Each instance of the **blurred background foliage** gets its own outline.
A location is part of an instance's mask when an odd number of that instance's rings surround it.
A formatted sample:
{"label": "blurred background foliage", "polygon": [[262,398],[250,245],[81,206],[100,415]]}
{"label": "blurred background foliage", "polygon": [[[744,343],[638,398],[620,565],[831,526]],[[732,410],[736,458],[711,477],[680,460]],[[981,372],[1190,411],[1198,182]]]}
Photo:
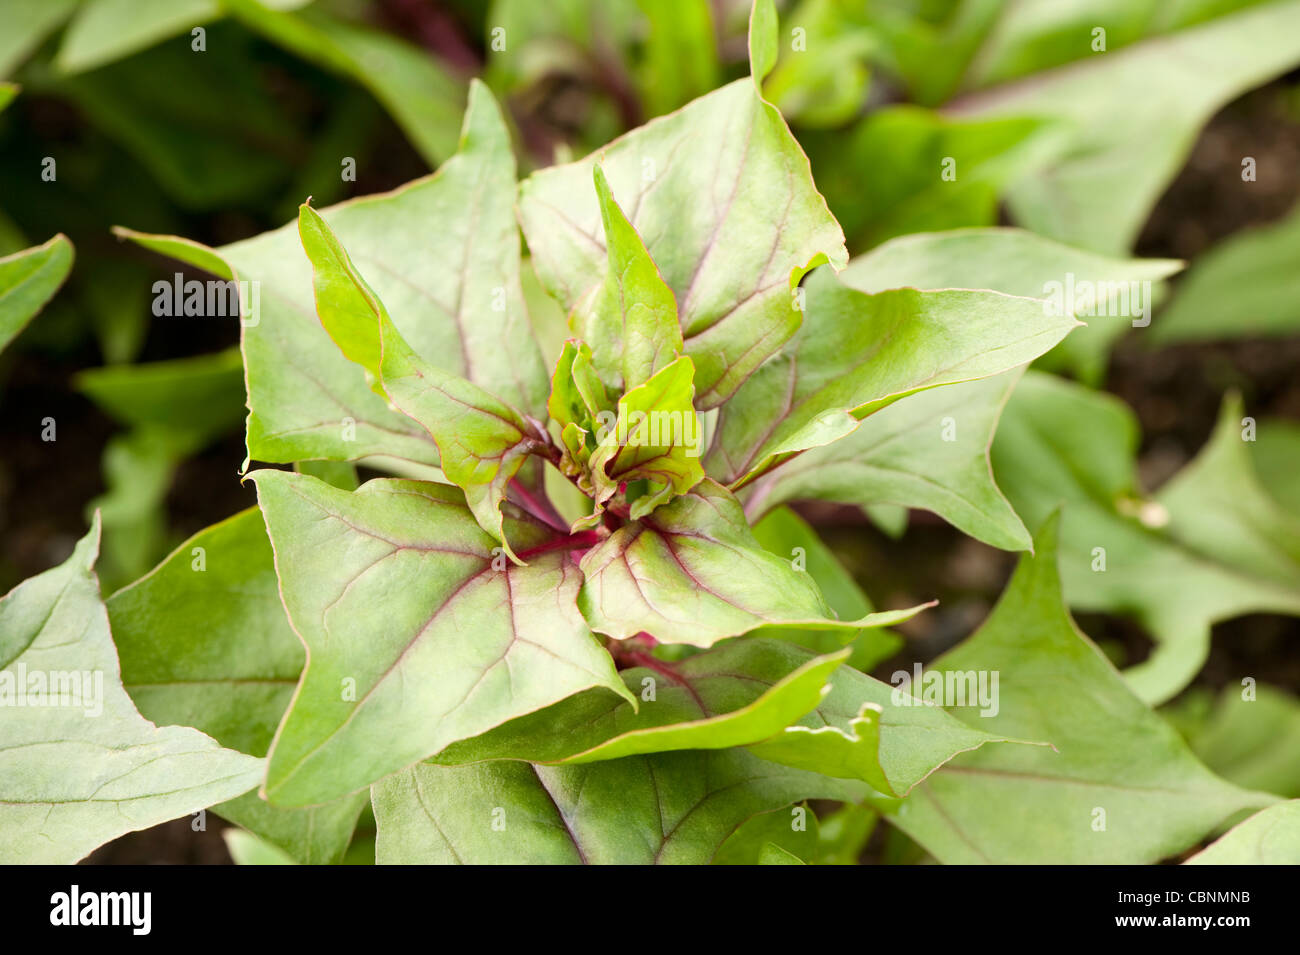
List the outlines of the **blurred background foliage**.
{"label": "blurred background foliage", "polygon": [[[283,225],[306,195],[318,206],[395,187],[433,170],[455,150],[469,78],[483,77],[510,113],[522,172],[578,156],[747,72],[745,0],[2,0],[0,21],[0,257],[67,233],[78,259],[63,290],[0,358],[3,457],[0,461],[0,590],[63,559],[92,508],[102,508],[106,535],[100,570],[106,594],[145,573],[178,541],[254,500],[237,480],[243,452],[244,387],[236,321],[153,316],[151,287],[177,267],[114,236],[112,226],[185,236],[215,247]],[[793,128],[855,256],[904,234],[1011,223],[1096,254],[1186,258],[1189,270],[1156,289],[1160,305],[1150,329],[1102,318],[1072,335],[1038,366],[1121,398],[1135,416],[1135,493],[1157,489],[1211,437],[1224,393],[1236,389],[1261,427],[1249,454],[1261,488],[1287,515],[1300,521],[1300,209],[1300,3],[1290,0],[795,0],[781,4],[781,55],[763,88]],[[1214,648],[1194,687],[1165,709],[1212,768],[1240,784],[1300,796],[1300,669],[1296,620],[1258,614],[1215,626]],[[843,601],[895,605],[940,596],[942,607],[902,628],[913,658],[929,659],[969,632],[996,599],[1013,560],[919,511],[814,506],[800,509],[851,574]],[[1150,639],[1125,616],[1081,613],[1082,625],[1121,666],[1142,662]],[[1234,688],[1241,672],[1265,674],[1268,706],[1241,707]],[[41,442],[39,421],[57,419],[58,442]],[[56,182],[41,179],[47,156],[57,163]],[[858,831],[846,816],[824,831]],[[909,847],[890,843],[879,852],[906,857]]]}

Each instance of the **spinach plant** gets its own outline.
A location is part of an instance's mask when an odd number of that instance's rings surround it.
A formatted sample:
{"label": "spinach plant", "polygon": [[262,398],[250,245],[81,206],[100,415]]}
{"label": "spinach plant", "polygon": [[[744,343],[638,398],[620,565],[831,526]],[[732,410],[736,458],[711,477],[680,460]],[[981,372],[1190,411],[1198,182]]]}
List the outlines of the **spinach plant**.
{"label": "spinach plant", "polygon": [[[242,856],[331,863],[344,859],[367,804],[375,817],[377,862],[851,862],[880,816],[941,861],[1154,861],[1189,847],[1229,815],[1278,801],[1214,776],[1070,622],[1056,565],[1061,523],[1048,502],[1033,538],[993,481],[988,452],[995,424],[1024,367],[1076,327],[1074,315],[1011,289],[1059,268],[1106,281],[1165,275],[1176,265],[1105,258],[1008,231],[959,234],[985,251],[949,261],[927,244],[891,243],[854,265],[800,148],[758,84],[776,60],[775,9],[759,0],[749,27],[751,73],[573,163],[543,169],[519,185],[507,125],[486,86],[473,83],[457,152],[433,175],[390,193],[318,211],[305,202],[294,225],[215,251],[172,236],[121,234],[245,289],[242,349],[248,392],[248,471],[259,505],[195,535],[149,574],[103,601],[95,574],[98,521],[64,564],[24,583],[0,602],[0,691],[14,707],[0,724],[0,860],[73,862],[120,833],[209,808],[245,831],[230,843]],[[909,692],[866,675],[899,646],[889,628],[926,608],[876,610],[786,501],[819,497],[852,502],[863,470],[876,470],[881,502],[928,508],[993,546],[1030,552],[984,627],[933,667],[942,685],[973,675],[980,707],[943,708],[920,674]],[[987,281],[952,280],[974,260],[990,269]],[[845,804],[819,821],[804,803],[812,798]],[[993,266],[1005,242],[1020,243],[1022,256]],[[358,483],[356,464],[388,474]]]}

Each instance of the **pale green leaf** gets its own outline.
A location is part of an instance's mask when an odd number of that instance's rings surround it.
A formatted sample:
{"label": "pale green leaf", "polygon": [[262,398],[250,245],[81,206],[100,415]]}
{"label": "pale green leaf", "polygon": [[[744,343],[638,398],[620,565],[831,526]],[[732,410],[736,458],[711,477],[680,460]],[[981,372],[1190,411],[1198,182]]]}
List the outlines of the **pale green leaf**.
{"label": "pale green leaf", "polygon": [[550,547],[552,530],[511,510],[505,528],[529,566],[510,565],[476,523],[458,490],[441,484],[375,479],[350,494],[311,478],[279,471],[258,471],[254,475],[275,554],[282,594],[292,624],[309,649],[309,663],[270,753],[266,797],[277,806],[313,804],[347,794],[446,747],[590,687],[605,686],[627,695],[610,658],[586,627],[574,604],[580,576],[562,547]]}
{"label": "pale green leaf", "polygon": [[[0,859],[7,863],[73,863],[109,839],[206,808],[258,785],[264,761],[219,747],[210,737],[187,727],[157,727],[139,714],[121,684],[107,615],[93,569],[100,529],[97,520],[67,562],[19,585],[0,601],[0,684],[6,716],[0,723]],[[32,692],[68,692],[56,705],[32,706]]]}
{"label": "pale green leaf", "polygon": [[[1250,473],[1246,450],[1228,412],[1207,452],[1151,502],[1137,491],[1135,474],[1137,426],[1131,412],[1118,400],[1032,371],[1022,380],[1004,413],[993,448],[994,474],[1018,514],[1033,527],[1064,502],[1061,535],[1061,571],[1067,603],[1073,608],[1133,615],[1158,641],[1150,658],[1125,673],[1137,694],[1150,703],[1164,702],[1189,682],[1205,661],[1211,624],[1247,612],[1300,612],[1300,568],[1290,559],[1262,564],[1262,555],[1284,553],[1292,546],[1285,533],[1295,518],[1256,523],[1256,516],[1282,512],[1266,498]],[[1213,526],[1223,535],[1211,544],[1204,539]],[[1224,496],[1234,499],[1222,514],[1206,512],[1223,506]]]}
{"label": "pale green leaf", "polygon": [[1300,865],[1300,800],[1292,800],[1260,811],[1236,826],[1205,849],[1186,860],[1186,865]]}
{"label": "pale green leaf", "polygon": [[71,268],[73,260],[73,246],[66,237],[60,233],[44,244],[0,258],[0,349],[4,348],[14,339],[59,289]]}
{"label": "pale green leaf", "polygon": [[971,638],[933,663],[933,674],[997,674],[998,710],[985,718],[976,709],[956,707],[950,711],[967,724],[1014,737],[1049,741],[1053,747],[988,747],[956,758],[925,780],[889,819],[943,862],[1043,864],[1151,863],[1184,850],[1237,810],[1269,806],[1276,797],[1245,790],[1221,780],[1199,763],[1173,728],[1137,698],[1099,650],[1074,625],[1063,604],[1057,562],[1058,517],[1053,516],[1035,538],[1035,555],[1025,557],[992,614]]}
{"label": "pale green leaf", "polygon": [[1045,353],[1078,324],[1071,316],[1051,312],[1042,300],[1004,295],[999,292],[952,289],[924,292],[905,287],[872,295],[848,287],[823,268],[806,282],[805,325],[779,355],[755,373],[720,413],[715,438],[706,463],[711,476],[734,487],[762,475],[800,451],[830,443],[852,432],[862,419],[901,398],[921,390],[996,375]]}
{"label": "pale green leaf", "polygon": [[621,641],[646,631],[662,643],[683,643],[702,647],[762,626],[786,626],[798,629],[855,629],[890,625],[909,618],[924,607],[866,615],[857,620],[837,620],[810,577],[761,548],[748,525],[738,501],[720,485],[706,479],[689,492],[636,522],[625,525],[583,556],[581,564],[585,579],[578,596],[579,606],[593,629]]}

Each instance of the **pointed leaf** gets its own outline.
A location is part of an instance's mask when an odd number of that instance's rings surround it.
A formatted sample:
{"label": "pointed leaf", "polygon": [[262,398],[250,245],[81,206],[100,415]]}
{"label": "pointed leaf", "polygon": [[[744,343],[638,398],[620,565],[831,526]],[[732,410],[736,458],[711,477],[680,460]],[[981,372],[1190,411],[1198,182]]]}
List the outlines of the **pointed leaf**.
{"label": "pointed leaf", "polygon": [[53,296],[65,279],[73,263],[73,247],[67,238],[60,233],[44,244],[0,258],[0,350],[7,346]]}
{"label": "pointed leaf", "polygon": [[[304,664],[303,646],[291,628],[281,601],[265,524],[258,509],[250,508],[191,537],[148,575],[112,596],[107,605],[122,666],[123,683],[143,715],[157,723],[193,726],[229,748],[260,757],[267,753],[276,729],[290,702]],[[319,807],[296,809],[272,808],[255,793],[212,807],[215,813],[246,828],[303,864],[334,863],[345,853],[366,797],[350,796]]]}
{"label": "pointed leaf", "polygon": [[537,522],[511,516],[505,528],[518,547],[541,548],[526,567],[510,565],[494,553],[494,541],[478,527],[458,491],[440,484],[374,479],[350,494],[306,476],[262,470],[254,475],[276,558],[276,565],[290,621],[309,649],[308,666],[271,750],[265,796],[277,805],[314,804],[349,793],[454,743],[595,685],[626,693],[609,657],[592,636],[574,606],[579,574],[562,548],[546,549],[553,532]]}
{"label": "pointed leaf", "polygon": [[[1154,704],[1170,698],[1188,683],[1206,660],[1210,624],[1242,614],[1267,611],[1300,614],[1300,565],[1286,555],[1293,546],[1287,529],[1295,524],[1265,497],[1250,471],[1245,448],[1228,408],[1210,448],[1151,502],[1136,491],[1135,464],[1138,430],[1131,412],[1115,399],[1032,371],[1024,377],[1004,412],[992,453],[996,478],[1019,515],[1029,524],[1043,521],[1063,500],[1061,570],[1068,604],[1079,609],[1133,614],[1158,641],[1150,658],[1125,673],[1138,696]],[[1208,547],[1206,534],[1222,534]]]}
{"label": "pointed leaf", "polygon": [[1025,550],[1031,543],[1028,532],[994,481],[989,454],[998,419],[1024,369],[1017,368],[993,377],[925,391],[907,397],[867,418],[855,432],[832,444],[807,451],[755,482],[744,506],[751,518],[789,501],[819,499],[867,507],[884,503],[930,510],[973,537],[1006,550]]}
{"label": "pointed leaf", "polygon": [[803,629],[853,629],[890,625],[909,618],[925,607],[871,614],[857,620],[837,620],[809,576],[794,570],[789,563],[763,550],[755,539],[734,496],[715,483],[706,479],[687,495],[681,496],[639,521],[622,527],[582,557],[581,567],[586,578],[578,595],[579,606],[594,630],[620,640],[646,631],[662,642],[703,646],[765,626],[785,626]]}
{"label": "pointed leaf", "polygon": [[[842,233],[813,184],[807,159],[777,110],[762,98],[753,78],[736,81],[623,136],[582,161],[539,171],[520,186],[519,217],[542,285],[569,311],[602,279],[607,252],[601,233],[601,206],[590,186],[593,165],[601,163],[611,187],[675,298],[686,351],[696,364],[697,406],[703,411],[720,405],[798,329],[800,320],[792,292],[805,271],[824,261],[841,269],[848,259]],[[764,0],[753,8],[755,76],[760,78],[775,60],[776,16],[770,2]]]}
{"label": "pointed leaf", "polygon": [[93,569],[99,537],[98,520],[65,563],[19,585],[0,601],[0,732],[0,861],[7,863],[73,863],[109,839],[206,808],[258,785],[264,761],[219,747],[212,739],[189,727],[157,727],[139,714],[123,688],[106,612]]}
{"label": "pointed leaf", "polygon": [[754,479],[797,452],[833,442],[856,429],[859,420],[902,397],[928,388],[991,376],[1038,357],[1062,339],[1077,324],[1071,316],[1052,313],[1042,300],[1009,296],[994,292],[949,289],[930,292],[902,289],[870,295],[848,288],[823,268],[807,280],[805,324],[783,353],[756,372],[719,415],[716,435],[707,462],[709,474],[732,487]]}
{"label": "pointed leaf", "polygon": [[1057,564],[1058,518],[1053,517],[1035,539],[1034,556],[1025,556],[997,607],[975,635],[934,663],[932,673],[998,673],[998,711],[985,719],[969,707],[951,710],[963,722],[1018,738],[1048,740],[1055,747],[992,747],[958,757],[925,780],[889,819],[944,863],[1151,863],[1187,848],[1236,810],[1271,805],[1275,797],[1238,788],[1216,777],[1197,761],[1174,730],[1135,696],[1099,650],[1075,628],[1064,607]]}

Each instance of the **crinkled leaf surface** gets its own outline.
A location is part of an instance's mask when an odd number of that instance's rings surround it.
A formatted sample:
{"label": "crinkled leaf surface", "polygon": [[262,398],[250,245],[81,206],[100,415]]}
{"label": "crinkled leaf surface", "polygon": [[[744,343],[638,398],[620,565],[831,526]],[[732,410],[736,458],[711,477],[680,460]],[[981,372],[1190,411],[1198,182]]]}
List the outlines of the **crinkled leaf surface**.
{"label": "crinkled leaf surface", "polygon": [[8,345],[51,298],[62,284],[72,266],[73,248],[68,238],[60,234],[43,244],[0,259],[0,350]]}
{"label": "crinkled leaf surface", "polygon": [[[143,715],[157,723],[193,726],[229,748],[260,757],[266,755],[277,727],[290,702],[305,660],[302,644],[292,630],[281,603],[271,550],[261,512],[252,507],[193,536],[143,579],[115,594],[106,604],[122,664],[123,683]],[[218,814],[252,831],[300,863],[336,863],[345,852],[366,795],[351,795],[322,806],[303,809],[276,809],[251,792],[213,808]]]}
{"label": "crinkled leaf surface", "polygon": [[141,716],[122,686],[106,612],[93,569],[99,535],[98,521],[65,563],[21,584],[0,601],[0,686],[11,703],[19,692],[70,685],[60,677],[69,675],[83,693],[89,674],[92,691],[53,706],[17,705],[6,705],[0,727],[0,859],[8,863],[72,863],[111,838],[191,813],[256,787],[265,762],[224,748],[202,733],[187,727],[158,727]]}
{"label": "crinkled leaf surface", "polygon": [[[1006,409],[993,446],[994,472],[1007,497],[1028,525],[1036,524],[1064,502],[1061,535],[1061,570],[1067,602],[1075,608],[1133,614],[1158,641],[1150,658],[1125,672],[1137,695],[1154,704],[1169,698],[1188,683],[1204,662],[1211,623],[1248,612],[1300,612],[1300,568],[1293,556],[1295,544],[1288,529],[1296,522],[1270,501],[1256,483],[1229,404],[1214,439],[1198,459],[1162,489],[1154,504],[1137,493],[1134,471],[1138,429],[1130,411],[1116,399],[1031,371],[1018,387]],[[1094,548],[1104,548],[1104,571],[1094,569],[1102,555]]]}
{"label": "crinkled leaf surface", "polygon": [[711,476],[730,485],[755,478],[800,450],[828,444],[855,430],[859,420],[902,397],[928,388],[995,375],[1039,356],[1061,340],[1077,324],[1071,316],[1050,313],[1042,301],[990,292],[954,289],[926,292],[903,288],[870,295],[845,286],[826,268],[806,280],[805,324],[779,356],[759,369],[720,412],[717,432],[705,465]]}
{"label": "crinkled leaf surface", "polygon": [[501,726],[485,735],[451,745],[430,762],[449,765],[503,758],[524,759],[537,763],[578,763],[678,749],[721,749],[758,742],[774,735],[815,709],[822,701],[831,674],[848,658],[846,650],[815,657],[768,640],[734,641],[671,665],[643,654],[644,664],[624,669],[619,674],[631,694],[642,697],[639,709],[608,690],[591,690]]}
{"label": "crinkled leaf surface", "polygon": [[755,539],[735,498],[717,483],[708,480],[644,518],[621,528],[583,556],[581,564],[585,579],[578,596],[579,607],[594,630],[620,640],[646,631],[662,642],[703,646],[765,626],[787,626],[803,629],[845,628],[851,630],[898,623],[924,608],[870,614],[858,620],[837,620],[810,577],[762,548]]}
{"label": "crinkled leaf surface", "polygon": [[1189,858],[1185,865],[1300,865],[1300,800],[1292,800],[1260,811],[1236,826],[1205,849]]}
{"label": "crinkled leaf surface", "polygon": [[752,517],[789,501],[821,499],[867,507],[884,503],[933,511],[976,539],[1007,550],[1028,549],[1031,537],[995,482],[988,454],[999,418],[1023,370],[1018,368],[996,376],[925,391],[905,398],[868,417],[856,431],[836,442],[804,453],[755,482],[744,506]]}
{"label": "crinkled leaf surface", "polygon": [[1245,790],[1221,780],[1199,763],[1173,728],[1137,698],[1099,650],[1074,625],[1063,604],[1057,563],[1058,519],[1054,516],[1036,536],[1034,556],[1025,556],[993,613],[973,637],[933,663],[933,671],[999,674],[997,715],[981,717],[978,710],[960,707],[949,710],[966,724],[1015,737],[1050,741],[1053,747],[992,747],[958,757],[925,780],[889,819],[944,863],[1151,863],[1183,850],[1237,810],[1270,805],[1276,797]]}
{"label": "crinkled leaf surface", "polygon": [[[687,353],[696,363],[697,406],[703,411],[721,404],[800,327],[791,289],[808,268],[826,260],[839,269],[848,261],[842,233],[813,184],[807,160],[776,108],[762,99],[753,79],[740,79],[623,136],[582,161],[542,170],[522,183],[519,200],[520,219],[539,278],[550,293],[570,311],[603,280],[607,255],[598,198],[591,185],[593,164],[601,163],[613,193],[674,295]],[[776,18],[765,3],[757,3],[752,46],[762,55],[753,72],[760,79],[776,57]]]}
{"label": "crinkled leaf surface", "polygon": [[291,623],[308,648],[308,665],[270,753],[265,795],[274,805],[316,804],[355,791],[453,743],[597,685],[627,694],[610,658],[589,631],[575,605],[580,574],[563,549],[546,549],[554,532],[531,519],[509,517],[505,530],[522,553],[537,546],[526,567],[507,563],[475,521],[458,489],[432,483],[377,479],[350,493],[303,475],[261,470],[253,475],[276,557],[276,568]]}
{"label": "crinkled leaf surface", "polygon": [[1032,231],[1103,253],[1122,254],[1130,248],[1154,204],[1182,165],[1202,125],[1225,103],[1300,63],[1300,3],[1276,1],[1114,51],[1096,54],[1081,62],[1017,83],[979,93],[951,105],[949,113],[965,117],[1040,116],[1058,120],[1069,128],[1068,145],[1060,159],[1011,186],[1009,201],[1014,218]]}
{"label": "crinkled leaf surface", "polygon": [[[474,83],[458,153],[436,173],[391,193],[348,202],[320,212],[388,311],[398,332],[432,366],[467,379],[527,413],[541,413],[547,393],[547,374],[530,327],[519,283],[519,239],[513,211],[514,161],[503,119],[486,88]],[[424,428],[389,407],[368,387],[363,371],[344,358],[317,318],[312,271],[295,224],[215,251],[184,240],[128,234],[138,242],[224,277],[258,282],[259,314],[244,319],[243,350],[250,384],[249,455],[257,460],[285,462],[306,459],[355,460],[379,454],[425,464],[437,464],[437,450]]]}
{"label": "crinkled leaf surface", "polygon": [[432,761],[445,764],[521,758],[540,763],[589,762],[625,755],[690,748],[713,749],[746,744],[765,758],[828,775],[869,782],[879,794],[906,794],[916,783],[955,754],[1004,738],[962,724],[937,706],[895,704],[892,688],[842,664],[844,652],[817,656],[808,650],[766,637],[733,641],[671,665],[648,658],[643,665],[620,671],[630,691],[644,695],[647,679],[654,680],[655,700],[643,699],[638,713],[606,691],[589,691],[479,737],[450,747]]}
{"label": "crinkled leaf surface", "polygon": [[772,764],[741,750],[695,751],[629,757],[575,766],[542,767],[514,761],[496,761],[452,768],[420,764],[381,781],[372,788],[378,829],[377,860],[380,864],[460,863],[465,864],[700,864],[709,862],[721,844],[746,819],[806,798],[861,799],[868,793],[864,784],[829,778]]}

